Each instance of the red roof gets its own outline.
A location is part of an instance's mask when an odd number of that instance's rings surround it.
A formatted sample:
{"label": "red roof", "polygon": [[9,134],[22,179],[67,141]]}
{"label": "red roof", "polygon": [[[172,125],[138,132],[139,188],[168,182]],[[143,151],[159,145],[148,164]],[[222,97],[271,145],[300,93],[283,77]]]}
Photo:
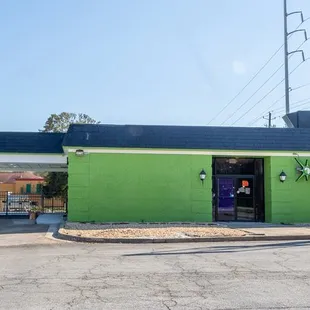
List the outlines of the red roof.
{"label": "red roof", "polygon": [[0,172],[0,183],[12,184],[16,183],[16,181],[26,180],[29,181],[44,181],[44,178],[36,175],[32,172],[14,172],[8,173]]}

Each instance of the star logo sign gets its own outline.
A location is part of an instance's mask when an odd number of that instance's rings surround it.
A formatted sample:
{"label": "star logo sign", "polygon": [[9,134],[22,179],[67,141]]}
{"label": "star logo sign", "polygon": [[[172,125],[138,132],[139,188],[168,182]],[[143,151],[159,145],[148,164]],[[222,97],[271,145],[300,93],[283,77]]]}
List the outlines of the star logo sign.
{"label": "star logo sign", "polygon": [[295,159],[299,166],[297,169],[300,173],[299,177],[296,180],[296,182],[300,180],[301,178],[305,177],[306,181],[307,179],[307,182],[310,176],[310,167],[308,163],[308,160],[305,161],[305,164],[301,163],[301,161],[299,159],[295,158]]}

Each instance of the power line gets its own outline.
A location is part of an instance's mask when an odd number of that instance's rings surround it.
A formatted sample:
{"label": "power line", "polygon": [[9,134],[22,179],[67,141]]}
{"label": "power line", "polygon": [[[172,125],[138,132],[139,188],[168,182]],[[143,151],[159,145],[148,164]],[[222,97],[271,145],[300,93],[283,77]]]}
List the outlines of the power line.
{"label": "power line", "polygon": [[286,96],[284,95],[282,96],[278,99],[266,110],[261,115],[255,119],[253,121],[249,122],[247,126],[253,125],[254,124],[264,116],[267,112],[268,111],[279,102]]}
{"label": "power line", "polygon": [[[261,88],[280,70],[284,65],[283,63],[281,67],[280,67],[266,80],[261,87],[240,106],[237,108],[239,109],[243,107]],[[291,74],[296,70],[300,67],[299,66],[308,60],[310,59],[308,58],[303,61],[288,74]],[[267,94],[263,99],[264,99],[286,79],[284,78],[276,87],[269,92]],[[222,125],[234,115],[235,114],[231,114],[225,121],[220,124]],[[307,41],[303,41],[298,47],[297,50],[303,46]],[[293,55],[295,54],[291,54],[289,57],[289,60]],[[262,101],[260,101],[253,106],[255,106],[259,103]],[[238,121],[235,121],[232,125],[236,123]],[[249,109],[252,110],[252,109],[253,108]],[[266,114],[266,113],[267,112],[263,113]]]}
{"label": "power line", "polygon": [[[292,92],[305,87],[310,86],[310,83],[309,83],[302,85],[291,89],[290,92]],[[293,103],[291,104],[294,104],[310,99],[310,98],[307,98]],[[285,97],[285,95],[283,96],[275,102],[274,102],[273,106],[279,101],[283,98]],[[278,108],[275,110],[284,109],[282,108]],[[296,68],[297,69],[299,66]]]}
{"label": "power line", "polygon": [[308,102],[305,102],[301,104],[300,104],[292,107],[294,108],[298,108],[306,105],[310,103],[310,101],[306,101]]}
{"label": "power line", "polygon": [[[258,118],[260,118],[267,113],[267,111],[271,110],[272,106],[273,107],[286,96],[284,95],[282,96],[266,109],[264,113]],[[301,86],[291,89],[290,93],[291,92],[292,92],[298,89],[308,86],[310,86],[310,83],[306,84],[305,84]],[[302,102],[306,100],[310,99],[310,98],[307,98],[293,103],[291,104],[296,104],[300,102]],[[274,109],[273,108],[272,112],[279,110],[284,110],[283,106],[282,108],[281,106],[280,108]]]}
{"label": "power line", "polygon": [[[235,121],[231,124],[233,125],[243,118],[245,116],[252,110],[271,93],[280,85],[284,82],[285,79],[283,79],[274,87],[264,96],[249,109],[243,114]],[[303,62],[302,62],[292,70],[289,74],[291,74],[298,69]]]}
{"label": "power line", "polygon": [[[271,108],[272,108],[286,96],[284,95],[282,96],[271,104],[260,116],[256,118],[252,121],[247,124],[247,126],[250,126],[254,124],[264,116],[269,111],[276,112],[274,111],[280,110],[284,110],[284,108],[279,108],[271,110]],[[298,87],[291,89],[291,92],[305,87],[310,86],[310,83],[309,83],[302,85]],[[302,102],[306,100],[310,99],[310,98],[306,98],[306,99],[296,102],[292,103],[292,105],[296,104],[297,103]]]}
{"label": "power line", "polygon": [[283,79],[274,87],[265,95],[249,109],[243,114],[235,121],[231,124],[233,125],[243,118],[245,116],[256,106],[262,101],[271,93],[284,82],[285,79]]}
{"label": "power line", "polygon": [[[283,96],[277,100],[270,106],[264,112],[260,117],[256,119],[252,122],[249,123],[249,127],[254,122],[255,123],[263,116],[274,106],[282,99],[286,96],[285,95]],[[289,74],[291,74],[296,70],[305,62],[309,60],[310,59],[309,57],[305,59],[306,60],[302,62],[297,65]],[[290,90],[291,91],[297,90],[297,89],[305,87],[310,85],[310,83],[308,83],[301,86]],[[306,41],[305,41],[297,48],[299,49]],[[267,94],[267,95],[271,93],[275,88],[272,91]],[[282,81],[283,82],[285,79],[282,80]],[[275,87],[277,88],[279,85]],[[257,104],[253,105],[256,106]],[[232,123],[235,124],[236,122]],[[251,108],[250,110],[252,110]]]}
{"label": "power line", "polygon": [[[294,108],[296,108],[307,104],[310,103],[310,97],[293,103],[292,103],[291,107]],[[267,114],[265,112],[258,117],[252,121],[247,124],[247,126],[250,126],[256,124],[259,120],[263,119],[263,116]],[[271,110],[274,114],[278,114],[285,110],[286,109],[282,107],[280,108],[279,108]],[[272,104],[269,108],[270,108],[276,104],[278,102],[286,96],[283,96],[280,98]],[[304,103],[300,104],[298,104],[302,102]],[[303,102],[306,101],[308,102]]]}
{"label": "power line", "polygon": [[[300,100],[296,102],[292,103],[292,106],[302,103],[306,101],[310,100],[310,98],[305,98],[307,99]],[[272,112],[276,112],[286,110],[282,107],[280,108],[279,108],[272,110]]]}
{"label": "power line", "polygon": [[293,105],[295,105],[301,103],[305,101],[310,100],[310,97],[306,98],[305,99],[294,102]]}
{"label": "power line", "polygon": [[[292,103],[292,107],[295,108],[302,106],[309,103],[310,101],[310,97],[307,98],[302,100],[300,100],[296,102]],[[280,111],[286,110],[283,108],[279,108],[281,109],[276,109],[272,111],[275,112],[277,114],[282,112]]]}
{"label": "power line", "polygon": [[[308,99],[304,99],[309,101],[304,102],[301,104],[296,105],[297,102],[294,103],[290,106],[294,109],[302,107],[307,105],[310,104],[310,100],[309,100],[310,98],[306,98]],[[285,111],[285,108],[281,108],[281,110],[277,111],[278,112],[272,111],[275,112],[273,115],[277,115],[276,116],[276,118],[281,116],[277,116]],[[259,120],[263,119],[263,117],[261,116],[253,122],[249,124],[249,126],[252,125],[256,124]],[[309,107],[310,109],[310,106]]]}
{"label": "power line", "polygon": [[305,87],[310,86],[310,83],[308,83],[303,85],[302,85],[298,87],[293,88],[292,90],[297,90]]}
{"label": "power line", "polygon": [[[249,98],[238,107],[238,109],[240,109],[250,101],[265,85],[281,70],[284,65],[283,63],[265,82],[249,97]],[[225,124],[234,114],[235,113],[231,113],[221,124],[221,125]]]}
{"label": "power line", "polygon": [[[304,107],[307,109],[309,109],[310,108],[309,103],[310,105],[310,101],[308,101],[304,103],[299,105],[293,106],[295,105],[290,106],[292,107],[292,109],[291,113],[296,112],[293,110],[297,109],[301,109],[299,108]],[[276,115],[278,117],[282,116],[280,115],[284,112],[284,108],[283,110],[278,112],[273,115]]]}
{"label": "power line", "polygon": [[219,113],[218,113],[209,121],[207,125],[208,125],[216,119],[232,102],[235,101],[235,100],[253,81],[264,69],[278,53],[282,48],[284,46],[282,45],[268,60],[259,70],[250,80],[232,99],[221,109]]}
{"label": "power line", "polygon": [[[235,101],[235,100],[253,81],[265,68],[271,61],[280,51],[283,48],[284,44],[282,44],[272,55],[258,71],[243,88],[220,110],[220,112],[215,115],[207,124],[208,125],[214,121],[230,104]],[[310,17],[309,17],[299,24],[294,31],[299,29],[300,26],[308,20],[310,19]],[[293,35],[291,33],[288,38],[289,38]],[[284,64],[280,67],[284,66]]]}

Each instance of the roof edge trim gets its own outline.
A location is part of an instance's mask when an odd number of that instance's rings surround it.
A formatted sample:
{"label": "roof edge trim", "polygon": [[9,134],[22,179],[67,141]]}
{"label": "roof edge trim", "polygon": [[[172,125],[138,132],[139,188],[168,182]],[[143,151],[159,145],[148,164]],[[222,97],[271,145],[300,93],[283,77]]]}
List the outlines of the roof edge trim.
{"label": "roof edge trim", "polygon": [[296,157],[296,153],[301,156],[310,157],[310,152],[304,151],[279,151],[275,150],[265,151],[238,150],[216,150],[194,149],[187,150],[185,149],[146,149],[140,148],[136,149],[124,148],[92,148],[78,147],[74,148],[71,147],[67,149],[68,153],[75,153],[77,149],[82,149],[84,152],[94,154],[150,154],[163,155],[167,154],[174,155],[200,155],[223,156],[228,156],[232,157],[237,156],[266,157],[275,156],[292,157]]}

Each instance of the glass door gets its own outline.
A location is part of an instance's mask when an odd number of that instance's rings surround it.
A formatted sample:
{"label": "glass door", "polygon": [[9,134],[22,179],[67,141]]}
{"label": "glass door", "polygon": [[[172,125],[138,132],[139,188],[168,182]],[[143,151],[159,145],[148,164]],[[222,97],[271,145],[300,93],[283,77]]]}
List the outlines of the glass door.
{"label": "glass door", "polygon": [[218,177],[216,180],[217,185],[216,202],[216,221],[256,221],[256,210],[254,201],[255,178],[252,176],[233,176],[229,177]]}
{"label": "glass door", "polygon": [[256,211],[254,201],[254,177],[236,177],[235,182],[235,198],[236,220],[239,221],[256,221]]}
{"label": "glass door", "polygon": [[217,221],[231,221],[235,220],[235,189],[234,182],[235,184],[235,179],[230,177],[221,177],[217,179],[217,210],[216,215]]}

